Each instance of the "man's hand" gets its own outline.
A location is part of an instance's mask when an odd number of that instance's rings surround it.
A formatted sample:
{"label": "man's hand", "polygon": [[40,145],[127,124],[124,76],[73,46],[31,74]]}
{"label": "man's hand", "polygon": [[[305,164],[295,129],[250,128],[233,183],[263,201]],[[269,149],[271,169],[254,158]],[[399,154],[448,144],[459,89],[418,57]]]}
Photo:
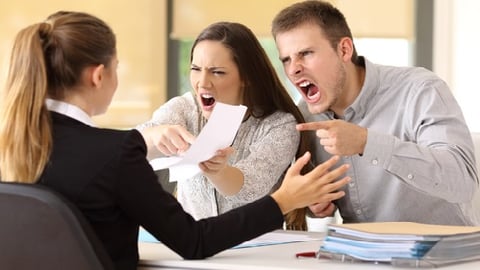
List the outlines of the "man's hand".
{"label": "man's hand", "polygon": [[303,123],[297,125],[297,130],[302,131],[311,130],[316,131],[316,135],[319,139],[319,143],[324,147],[325,151],[333,155],[348,156],[356,154],[363,154],[367,139],[367,129],[357,125],[341,120],[329,120],[331,121],[326,121]]}
{"label": "man's hand", "polygon": [[309,206],[310,211],[314,214],[314,216],[321,218],[332,216],[333,216],[334,213],[336,209],[335,205],[331,202],[326,202],[328,203],[319,203]]}

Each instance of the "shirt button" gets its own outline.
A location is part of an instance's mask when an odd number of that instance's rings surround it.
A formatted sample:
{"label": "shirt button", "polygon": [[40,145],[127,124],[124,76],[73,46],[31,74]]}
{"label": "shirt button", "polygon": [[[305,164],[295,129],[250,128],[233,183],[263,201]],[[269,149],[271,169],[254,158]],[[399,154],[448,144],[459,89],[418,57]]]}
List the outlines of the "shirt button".
{"label": "shirt button", "polygon": [[377,165],[378,164],[378,160],[377,159],[373,159],[372,162],[373,165]]}
{"label": "shirt button", "polygon": [[355,185],[355,183],[354,182],[350,182],[349,185],[349,186],[353,188]]}
{"label": "shirt button", "polygon": [[415,177],[411,174],[409,174],[408,173],[407,178],[411,180],[412,179]]}
{"label": "shirt button", "polygon": [[361,210],[359,209],[358,208],[355,212],[357,213],[355,214],[361,214]]}

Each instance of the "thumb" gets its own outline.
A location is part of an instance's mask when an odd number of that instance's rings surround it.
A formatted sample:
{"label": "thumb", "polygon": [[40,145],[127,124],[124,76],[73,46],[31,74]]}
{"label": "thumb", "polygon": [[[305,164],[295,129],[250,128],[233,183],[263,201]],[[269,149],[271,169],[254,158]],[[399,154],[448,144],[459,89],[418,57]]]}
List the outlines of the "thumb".
{"label": "thumb", "polygon": [[187,143],[192,144],[194,143],[195,139],[196,139],[194,135],[193,135],[185,129],[182,129],[180,132],[181,136]]}

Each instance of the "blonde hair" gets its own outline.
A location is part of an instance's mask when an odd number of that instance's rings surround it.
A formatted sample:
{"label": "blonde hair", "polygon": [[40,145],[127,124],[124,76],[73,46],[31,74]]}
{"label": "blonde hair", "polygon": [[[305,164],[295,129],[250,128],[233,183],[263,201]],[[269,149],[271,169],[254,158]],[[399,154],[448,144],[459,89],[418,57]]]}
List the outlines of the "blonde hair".
{"label": "blonde hair", "polygon": [[48,161],[52,143],[51,129],[44,101],[47,94],[47,78],[42,46],[38,32],[49,29],[48,24],[37,24],[21,30],[16,38],[10,61],[9,72],[0,110],[1,119],[0,126],[0,171],[2,181],[32,183],[39,177]]}
{"label": "blonde hair", "polygon": [[9,182],[34,183],[38,180],[48,163],[53,143],[50,115],[44,102],[47,97],[61,99],[64,92],[78,83],[82,71],[86,66],[102,64],[108,66],[115,53],[115,37],[109,26],[99,19],[86,13],[60,11],[48,17],[47,22],[37,23],[25,28],[18,33],[15,39],[11,55],[8,75],[0,106],[0,181]]}

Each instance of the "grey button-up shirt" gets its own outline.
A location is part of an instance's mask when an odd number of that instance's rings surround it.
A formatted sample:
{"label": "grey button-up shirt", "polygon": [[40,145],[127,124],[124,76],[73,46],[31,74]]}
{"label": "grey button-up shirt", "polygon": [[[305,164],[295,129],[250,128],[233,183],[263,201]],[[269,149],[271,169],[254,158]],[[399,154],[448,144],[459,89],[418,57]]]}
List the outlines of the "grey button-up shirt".
{"label": "grey button-up shirt", "polygon": [[[433,73],[423,68],[409,67],[394,67],[377,65],[365,60],[366,76],[364,84],[359,95],[353,104],[345,110],[344,120],[368,128],[367,142],[363,155],[343,156],[342,161],[351,165],[348,175],[352,177],[351,183],[345,187],[346,196],[336,202],[345,223],[360,222],[405,221],[439,224],[472,225],[480,225],[480,206],[473,205],[472,200],[477,195],[478,183],[472,139],[460,108],[446,84]],[[333,119],[334,115],[330,112],[314,115],[310,114],[305,103],[301,101],[299,106],[304,114],[307,122]],[[314,155],[317,162],[326,160],[329,156],[315,138]]]}

